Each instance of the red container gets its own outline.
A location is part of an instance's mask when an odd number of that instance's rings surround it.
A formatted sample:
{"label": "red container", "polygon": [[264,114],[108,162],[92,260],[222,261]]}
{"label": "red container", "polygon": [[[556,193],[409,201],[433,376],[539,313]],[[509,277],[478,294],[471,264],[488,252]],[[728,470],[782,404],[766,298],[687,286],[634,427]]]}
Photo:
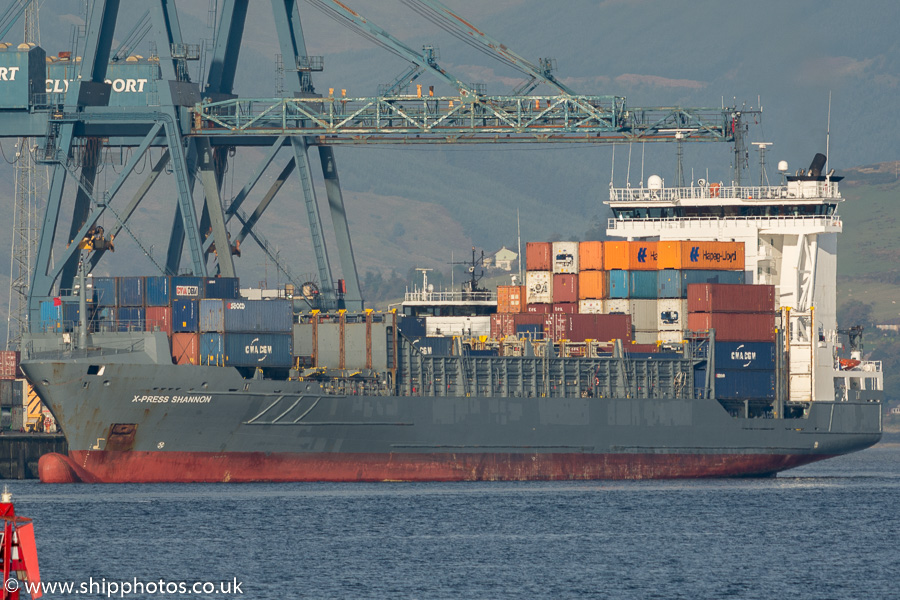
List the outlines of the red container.
{"label": "red container", "polygon": [[577,303],[579,299],[578,296],[578,274],[553,274],[553,289],[552,291],[554,304],[563,303]]}
{"label": "red container", "polygon": [[494,339],[502,339],[511,335],[515,335],[515,316],[517,315],[506,313],[499,313],[491,315],[491,337]]}
{"label": "red container", "polygon": [[546,314],[551,312],[552,308],[552,304],[526,304],[524,313],[529,314]]}
{"label": "red container", "polygon": [[528,242],[526,245],[526,270],[531,271],[552,271],[552,244],[549,242]]}
{"label": "red container", "polygon": [[552,313],[577,314],[578,312],[578,303],[562,303],[552,305]]}
{"label": "red container", "polygon": [[518,314],[514,316],[514,323],[513,330],[515,333],[515,326],[520,325],[544,325],[546,315],[542,314]]}
{"label": "red container", "polygon": [[20,377],[19,368],[20,355],[19,351],[0,351],[0,379],[15,379]]}
{"label": "red container", "polygon": [[775,311],[775,301],[774,286],[770,285],[735,284],[688,284],[687,289],[688,312],[764,313],[771,313]]}
{"label": "red container", "polygon": [[632,327],[630,315],[622,314],[576,314],[569,317],[565,339],[575,342],[582,342],[587,340],[608,341],[616,339],[622,340],[624,345],[630,344]]}
{"label": "red container", "polygon": [[655,344],[631,344],[624,347],[626,354],[635,353],[656,353],[659,351],[659,347]]}
{"label": "red container", "polygon": [[561,313],[549,313],[544,316],[544,334],[555,342],[561,339],[566,339],[566,332],[569,319],[572,315]]}
{"label": "red container", "polygon": [[688,329],[695,331],[704,331],[715,328],[715,339],[719,341],[740,342],[776,342],[775,313],[710,313],[688,312]]}
{"label": "red container", "polygon": [[171,308],[167,306],[147,306],[145,315],[146,331],[163,331],[171,335],[172,331]]}
{"label": "red container", "polygon": [[497,286],[498,308],[498,313],[522,313],[525,303],[525,286]]}
{"label": "red container", "polygon": [[172,344],[173,360],[175,364],[182,365],[188,364],[195,365],[199,364],[200,344],[200,333],[189,333],[179,332],[172,334]]}

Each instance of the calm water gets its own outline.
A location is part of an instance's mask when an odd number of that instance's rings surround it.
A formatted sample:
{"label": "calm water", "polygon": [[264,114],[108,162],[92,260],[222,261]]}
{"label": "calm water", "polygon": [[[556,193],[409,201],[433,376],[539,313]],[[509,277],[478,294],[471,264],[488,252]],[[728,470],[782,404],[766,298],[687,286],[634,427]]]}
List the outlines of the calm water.
{"label": "calm water", "polygon": [[[774,479],[658,482],[416,484],[44,485],[34,482],[11,482],[18,512],[34,518],[43,580],[59,581],[179,581],[242,582],[242,594],[167,594],[162,597],[223,598],[766,598],[823,599],[900,598],[900,508],[900,444],[884,444],[867,451],[790,471]],[[147,593],[125,596],[131,598],[160,598]],[[85,597],[107,597],[96,590]],[[49,598],[75,597],[59,593]]]}

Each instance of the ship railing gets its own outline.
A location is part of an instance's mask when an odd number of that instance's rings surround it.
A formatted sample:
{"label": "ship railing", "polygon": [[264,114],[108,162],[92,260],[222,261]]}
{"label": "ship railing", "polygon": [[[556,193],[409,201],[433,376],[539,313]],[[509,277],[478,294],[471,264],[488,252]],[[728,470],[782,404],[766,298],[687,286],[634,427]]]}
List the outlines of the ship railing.
{"label": "ship railing", "polygon": [[610,196],[609,203],[634,202],[652,202],[671,203],[686,200],[696,200],[705,199],[719,201],[724,199],[739,200],[778,200],[832,198],[840,198],[838,183],[830,181],[805,181],[775,186],[727,186],[715,183],[677,187],[663,187],[656,189],[641,187],[610,188]]}
{"label": "ship railing", "polygon": [[487,291],[483,292],[450,291],[442,292],[437,292],[419,291],[406,292],[404,298],[404,302],[497,302],[497,296],[496,292]]}
{"label": "ship railing", "polygon": [[730,221],[747,224],[762,228],[809,227],[842,227],[842,219],[836,215],[823,215],[821,216],[739,216],[717,217],[680,217],[658,218],[609,218],[607,229],[616,229],[626,224],[651,225],[655,228],[664,229],[690,229],[697,225],[710,224],[719,224]]}

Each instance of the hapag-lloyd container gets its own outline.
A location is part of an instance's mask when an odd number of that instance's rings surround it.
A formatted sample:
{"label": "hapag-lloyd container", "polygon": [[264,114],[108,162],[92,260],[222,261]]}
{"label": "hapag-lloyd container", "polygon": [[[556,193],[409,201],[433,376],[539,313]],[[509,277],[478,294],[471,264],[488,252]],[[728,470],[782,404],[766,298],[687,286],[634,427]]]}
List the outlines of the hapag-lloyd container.
{"label": "hapag-lloyd container", "polygon": [[292,348],[293,333],[234,333],[200,333],[200,364],[224,366],[273,367],[289,368],[293,363]]}
{"label": "hapag-lloyd container", "polygon": [[743,270],[745,266],[745,246],[742,242],[698,241],[660,241],[658,245],[658,269],[694,269],[717,270]]}
{"label": "hapag-lloyd container", "polygon": [[660,331],[676,331],[681,332],[687,328],[688,312],[688,301],[683,299],[659,299],[657,306],[657,329]]}
{"label": "hapag-lloyd container", "polygon": [[695,331],[703,331],[714,329],[716,342],[722,341],[739,342],[775,342],[775,313],[698,313],[690,312],[688,318],[688,329]]}
{"label": "hapag-lloyd container", "polygon": [[658,266],[658,252],[657,248],[658,242],[652,241],[610,241],[604,242],[603,251],[603,263],[606,270],[657,270]]}
{"label": "hapag-lloyd container", "polygon": [[145,277],[128,276],[119,278],[118,287],[118,302],[120,306],[139,307],[145,304]]}
{"label": "hapag-lloyd container", "polygon": [[603,242],[599,241],[585,241],[579,243],[579,272],[588,271],[601,271],[604,269],[603,262]]}
{"label": "hapag-lloyd container", "polygon": [[552,271],[552,247],[550,242],[528,242],[526,245],[526,271]]}
{"label": "hapag-lloyd container", "polygon": [[715,364],[717,370],[774,370],[775,363],[776,344],[769,342],[732,342],[720,341],[717,338],[715,346]]}
{"label": "hapag-lloyd container", "polygon": [[553,283],[553,274],[549,271],[526,271],[526,298],[528,304],[551,304],[553,301],[552,287]]}
{"label": "hapag-lloyd container", "polygon": [[718,312],[745,313],[773,312],[775,308],[775,297],[774,286],[745,284],[741,285],[713,284],[688,284],[687,289],[688,309],[692,312]]}
{"label": "hapag-lloyd container", "polygon": [[525,286],[498,286],[497,290],[498,306],[497,310],[501,313],[518,313],[523,312],[526,298],[525,290]]}
{"label": "hapag-lloyd container", "polygon": [[578,299],[578,274],[553,274],[552,294],[553,304],[564,303],[577,303]]}
{"label": "hapag-lloyd container", "polygon": [[729,284],[735,285],[744,283],[745,276],[743,271],[709,270],[683,270],[665,269],[657,272],[657,298],[687,298],[687,289],[689,285],[702,283]]}
{"label": "hapag-lloyd container", "polygon": [[552,257],[553,265],[552,270],[554,274],[574,274],[579,272],[579,258],[578,254],[579,248],[579,242],[561,241],[552,243]]}
{"label": "hapag-lloyd container", "polygon": [[605,299],[608,295],[608,272],[604,271],[587,271],[581,270],[578,275],[578,296],[580,300],[597,299]]}
{"label": "hapag-lloyd container", "polygon": [[283,299],[261,300],[224,300],[224,332],[249,332],[286,333],[292,331],[293,312],[291,300]]}

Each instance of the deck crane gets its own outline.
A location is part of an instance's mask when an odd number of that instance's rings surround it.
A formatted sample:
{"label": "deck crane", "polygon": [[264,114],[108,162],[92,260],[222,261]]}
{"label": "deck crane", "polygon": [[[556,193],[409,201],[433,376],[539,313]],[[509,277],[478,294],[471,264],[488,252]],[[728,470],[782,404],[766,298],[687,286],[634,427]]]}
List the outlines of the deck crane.
{"label": "deck crane", "polygon": [[[308,55],[297,0],[270,0],[280,52],[290,67],[283,98],[236,98],[233,91],[249,0],[222,0],[205,82],[191,79],[191,62],[200,58],[199,46],[184,37],[173,0],[146,0],[147,14],[127,23],[119,0],[90,0],[81,58],[47,63],[43,49],[30,46],[0,54],[0,60],[23,60],[38,74],[9,86],[11,93],[0,99],[0,138],[38,137],[38,158],[52,168],[52,176],[29,298],[30,319],[38,320],[40,302],[72,287],[79,258],[93,270],[111,248],[101,243],[78,248],[102,218],[115,220],[106,230],[119,246],[129,236],[144,249],[132,217],[152,189],[164,178],[175,185],[174,199],[165,206],[173,217],[165,262],[158,263],[147,253],[162,274],[178,274],[184,254],[189,272],[200,275],[235,273],[231,248],[250,236],[273,259],[277,254],[259,230],[259,221],[290,176],[298,176],[318,271],[320,307],[362,308],[362,300],[333,147],[339,145],[402,144],[595,143],[675,140],[669,129],[690,129],[685,141],[732,142],[746,112],[736,108],[629,107],[623,97],[577,95],[551,76],[547,61],[535,66],[485,35],[476,40],[540,81],[553,85],[560,94],[526,95],[521,87],[518,95],[485,95],[447,72],[433,55],[416,52],[365,18],[331,0],[310,0],[318,7],[447,84],[454,90],[450,95],[420,98],[397,94],[351,98],[316,93],[312,76],[324,68],[323,58]],[[312,146],[318,150],[344,286],[335,283],[308,153]],[[234,198],[223,198],[223,171],[227,154],[251,147],[262,149],[262,157]],[[130,150],[113,185],[103,186],[96,175],[102,151],[119,147]],[[0,16],[0,33],[7,33],[31,0],[13,0]],[[269,168],[278,174],[249,215],[242,210]],[[158,51],[149,61],[122,59],[145,36]],[[127,82],[131,68],[145,74],[155,69],[143,88]],[[147,173],[134,172],[153,148],[162,151]],[[450,10],[434,0],[421,0],[420,5],[453,20]],[[229,239],[227,223],[236,218],[242,225],[237,237]],[[75,195],[72,217],[62,215],[63,199]],[[50,93],[43,88],[45,78],[65,77]],[[120,47],[112,48],[118,24],[127,32]],[[195,203],[194,182],[199,182],[203,197]],[[276,262],[289,278],[289,269]]]}

